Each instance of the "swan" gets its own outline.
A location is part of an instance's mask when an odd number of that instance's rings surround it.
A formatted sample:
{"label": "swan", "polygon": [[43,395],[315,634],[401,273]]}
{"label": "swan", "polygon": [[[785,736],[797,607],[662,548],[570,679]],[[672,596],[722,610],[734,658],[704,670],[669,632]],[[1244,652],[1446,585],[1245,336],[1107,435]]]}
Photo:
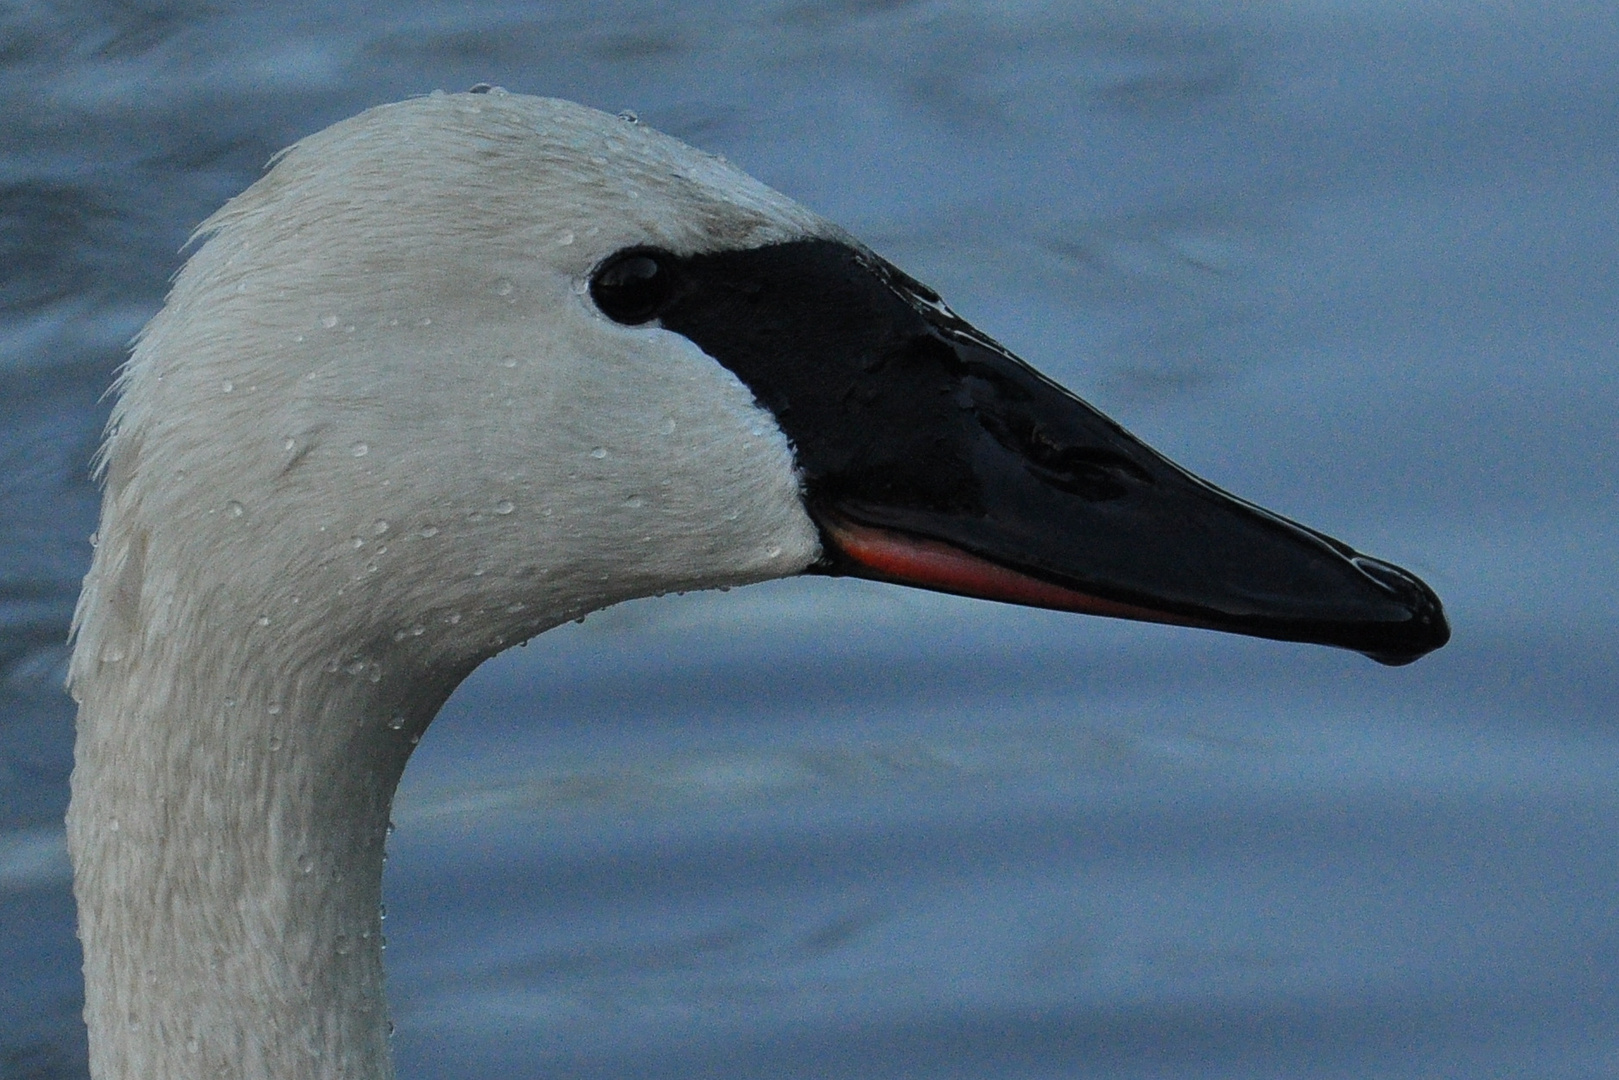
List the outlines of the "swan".
{"label": "swan", "polygon": [[815,572],[852,575],[1016,603],[1335,645],[1401,664],[1442,645],[1449,633],[1437,596],[1415,576],[1225,493],[1174,465],[954,314],[937,296],[837,227],[724,162],[637,123],[569,103],[482,89],[383,105],[303,139],[198,229],[198,245],[129,357],[98,464],[104,488],[99,538],[77,610],[69,686],[80,707],[68,827],[83,950],[91,1071],[96,1079],[391,1077],[379,918],[380,882],[391,798],[413,746],[453,688],[484,659],[545,629],[624,599]]}

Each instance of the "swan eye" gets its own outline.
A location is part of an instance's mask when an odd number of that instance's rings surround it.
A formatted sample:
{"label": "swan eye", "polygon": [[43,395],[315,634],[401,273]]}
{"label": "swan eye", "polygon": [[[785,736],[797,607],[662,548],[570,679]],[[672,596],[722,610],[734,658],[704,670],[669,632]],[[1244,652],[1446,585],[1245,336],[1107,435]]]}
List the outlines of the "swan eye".
{"label": "swan eye", "polygon": [[641,249],[622,252],[612,257],[598,269],[590,283],[591,296],[600,310],[616,322],[633,325],[647,322],[658,315],[673,292],[674,274],[662,252]]}

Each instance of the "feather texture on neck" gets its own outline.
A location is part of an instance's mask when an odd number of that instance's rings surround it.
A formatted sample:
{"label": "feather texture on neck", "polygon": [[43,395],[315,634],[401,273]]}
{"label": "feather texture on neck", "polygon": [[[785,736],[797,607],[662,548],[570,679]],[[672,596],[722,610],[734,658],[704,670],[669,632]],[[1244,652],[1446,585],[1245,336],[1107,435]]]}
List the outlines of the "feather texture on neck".
{"label": "feather texture on neck", "polygon": [[564,620],[630,597],[754,581],[799,572],[820,555],[784,435],[736,378],[680,336],[603,319],[582,287],[594,264],[635,242],[688,252],[770,242],[832,228],[723,163],[655,133],[569,104],[521,97],[451,95],[381,107],[306,139],[201,228],[205,238],[131,355],[103,457],[105,492],[98,548],[81,597],[70,683],[81,710],[69,828],[84,948],[94,1077],[382,1078],[390,1074],[377,909],[388,807],[413,743],[455,685],[484,658]]}

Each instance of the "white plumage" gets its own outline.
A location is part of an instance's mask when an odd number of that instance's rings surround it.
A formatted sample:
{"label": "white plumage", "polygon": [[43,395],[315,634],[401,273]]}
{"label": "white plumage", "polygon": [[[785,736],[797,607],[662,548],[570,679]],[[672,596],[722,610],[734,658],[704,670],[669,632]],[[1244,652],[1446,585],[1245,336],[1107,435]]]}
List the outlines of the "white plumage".
{"label": "white plumage", "polygon": [[819,555],[818,537],[802,506],[788,441],[737,378],[676,333],[612,323],[590,304],[585,277],[606,254],[637,242],[685,253],[840,232],[721,161],[643,127],[572,104],[498,93],[433,96],[378,108],[305,139],[201,228],[202,242],[129,360],[104,457],[106,487],[99,545],[81,598],[70,684],[81,710],[69,829],[85,954],[92,1069],[95,1077],[381,1077],[389,1073],[377,914],[387,807],[411,746],[458,681],[485,657],[560,622],[631,596],[749,582],[799,572]]}

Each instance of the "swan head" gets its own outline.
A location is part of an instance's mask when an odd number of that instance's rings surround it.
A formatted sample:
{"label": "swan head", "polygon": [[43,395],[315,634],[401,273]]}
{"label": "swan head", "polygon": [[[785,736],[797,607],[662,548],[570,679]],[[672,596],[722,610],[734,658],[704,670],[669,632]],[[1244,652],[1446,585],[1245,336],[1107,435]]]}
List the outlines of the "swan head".
{"label": "swan head", "polygon": [[433,96],[375,109],[307,138],[200,228],[201,243],[131,354],[102,456],[105,490],[98,546],[80,600],[70,682],[81,703],[70,817],[94,1075],[389,1076],[378,907],[389,803],[412,744],[457,682],[484,658],[562,621],[630,597],[751,582],[808,571],[849,574],[1006,601],[1343,646],[1398,664],[1441,646],[1449,634],[1437,597],[1412,575],[1233,497],[1183,471],[953,314],[937,296],[829,223],[722,162],[639,125],[564,102],[493,93]]}
{"label": "swan head", "polygon": [[639,245],[678,254],[763,245],[837,230],[728,165],[650,130],[570,103],[499,94],[460,94],[385,105],[305,139],[280,156],[270,173],[199,228],[203,241],[133,350],[103,457],[107,489],[97,557],[81,607],[76,684],[108,660],[127,663],[144,649],[187,651],[187,637],[246,627],[247,646],[298,650],[282,666],[408,664],[425,657],[450,674],[556,623],[631,596],[750,582],[799,572],[821,557],[819,534],[803,509],[791,446],[743,382],[682,336],[607,318],[589,292],[592,271],[614,252]]}
{"label": "swan head", "polygon": [[848,573],[1010,601],[1345,646],[1394,662],[1415,659],[1449,635],[1436,597],[1413,576],[1229,496],[1177,468],[950,312],[938,297],[831,224],[724,162],[643,126],[570,103],[499,93],[432,96],[377,108],[305,139],[280,156],[266,176],[201,226],[203,241],[132,353],[104,455],[107,489],[100,548],[81,605],[75,683],[99,665],[235,627],[242,650],[291,649],[282,666],[430,666],[452,681],[484,657],[563,620],[632,596],[750,582],[812,570]]}

